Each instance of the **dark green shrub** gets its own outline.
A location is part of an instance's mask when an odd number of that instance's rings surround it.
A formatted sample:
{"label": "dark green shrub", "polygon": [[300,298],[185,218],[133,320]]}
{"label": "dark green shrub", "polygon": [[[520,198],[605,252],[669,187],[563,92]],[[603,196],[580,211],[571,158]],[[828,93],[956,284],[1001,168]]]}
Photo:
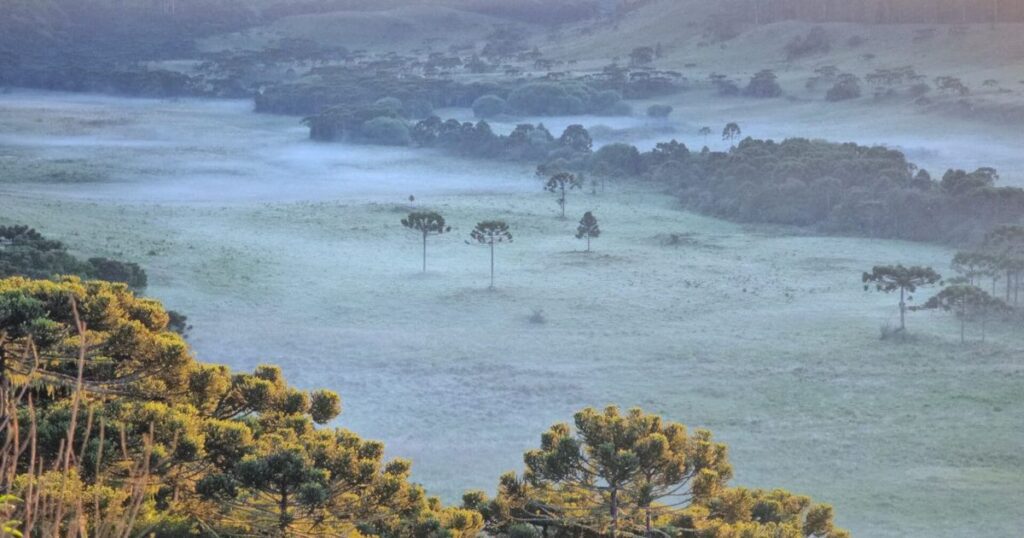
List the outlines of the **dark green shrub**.
{"label": "dark green shrub", "polygon": [[480,97],[474,101],[472,108],[475,116],[479,118],[492,118],[504,113],[506,108],[506,101],[496,95],[491,94]]}
{"label": "dark green shrub", "polygon": [[673,107],[669,105],[659,104],[648,106],[647,113],[648,116],[654,118],[666,118],[672,113]]}
{"label": "dark green shrub", "polygon": [[783,92],[777,81],[777,77],[773,71],[769,70],[762,70],[755,74],[750,80],[747,87],[744,90],[744,95],[751,97],[766,98],[772,98],[781,96]]}
{"label": "dark green shrub", "polygon": [[851,74],[842,74],[833,86],[826,94],[826,99],[833,102],[858,98],[861,96],[861,89],[858,78]]}
{"label": "dark green shrub", "polygon": [[363,123],[361,130],[362,138],[371,143],[383,145],[398,146],[405,146],[410,145],[412,141],[408,125],[403,121],[397,118],[380,116]]}
{"label": "dark green shrub", "polygon": [[805,56],[813,54],[823,54],[829,52],[831,48],[831,41],[828,35],[824,29],[820,27],[813,27],[806,36],[796,36],[786,45],[785,50],[788,60],[792,60]]}
{"label": "dark green shrub", "polygon": [[604,146],[595,152],[591,161],[593,169],[608,175],[615,175],[634,176],[640,173],[641,167],[640,154],[636,147],[631,145],[618,143]]}

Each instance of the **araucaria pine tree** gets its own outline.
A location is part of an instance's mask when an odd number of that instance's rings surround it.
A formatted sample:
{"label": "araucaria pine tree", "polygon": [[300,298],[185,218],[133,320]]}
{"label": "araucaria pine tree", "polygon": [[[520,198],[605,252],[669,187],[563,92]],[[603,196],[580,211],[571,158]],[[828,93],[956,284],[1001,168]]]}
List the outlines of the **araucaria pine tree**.
{"label": "araucaria pine tree", "polygon": [[451,230],[450,226],[446,225],[444,217],[438,213],[430,211],[431,212],[412,212],[405,218],[401,222],[404,227],[422,234],[422,248],[423,252],[422,269],[425,273],[427,266],[426,262],[427,256],[427,238],[431,235],[440,235]]}
{"label": "araucaria pine tree", "polygon": [[545,185],[545,190],[559,195],[557,201],[561,210],[561,218],[565,219],[565,210],[567,198],[567,191],[574,189],[581,189],[583,181],[581,177],[569,172],[560,172],[550,177]]}
{"label": "araucaria pine tree", "polygon": [[576,238],[581,239],[586,238],[587,244],[586,252],[591,252],[591,239],[599,237],[601,232],[597,219],[589,210],[583,216],[580,221],[579,225],[577,229]]}
{"label": "araucaria pine tree", "polygon": [[905,315],[907,308],[906,302],[912,293],[916,291],[918,287],[935,284],[941,280],[941,276],[931,268],[918,266],[908,267],[898,265],[894,266],[874,266],[871,273],[863,273],[862,280],[867,290],[870,283],[874,283],[876,289],[887,293],[896,291],[900,291],[900,331],[905,331]]}
{"label": "araucaria pine tree", "polygon": [[512,242],[512,236],[508,224],[503,221],[497,220],[479,222],[471,232],[471,239],[477,243],[483,245],[488,246],[490,251],[490,289],[494,289],[494,249],[496,244]]}
{"label": "araucaria pine tree", "polygon": [[984,341],[985,325],[990,314],[1003,313],[1010,311],[1010,307],[1003,301],[990,295],[978,287],[964,282],[959,282],[945,288],[918,308],[925,309],[940,309],[955,313],[960,321],[960,337],[961,343],[966,343],[966,324],[971,319],[980,319],[982,327],[982,340]]}

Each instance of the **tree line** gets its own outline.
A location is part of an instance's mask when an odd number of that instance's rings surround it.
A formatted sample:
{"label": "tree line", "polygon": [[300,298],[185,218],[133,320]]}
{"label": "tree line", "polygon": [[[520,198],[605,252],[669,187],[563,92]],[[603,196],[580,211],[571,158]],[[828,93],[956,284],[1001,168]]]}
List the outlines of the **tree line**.
{"label": "tree line", "polygon": [[1024,19],[1024,9],[1019,3],[1007,0],[800,0],[726,0],[719,11],[718,17],[745,24],[766,24],[789,20],[798,20],[814,22],[845,22],[869,24],[951,24],[1020,22]]}
{"label": "tree line", "polygon": [[[537,172],[547,178],[561,172],[590,175],[595,182],[611,179],[648,182],[669,189],[688,209],[735,221],[799,226],[827,233],[936,242],[961,245],[977,243],[994,227],[1019,223],[1024,211],[1024,189],[998,186],[999,173],[987,166],[971,171],[949,169],[939,179],[910,162],[901,151],[884,147],[791,138],[780,142],[747,138],[725,151],[693,151],[678,141],[663,142],[646,152],[628,144],[614,143],[594,149],[592,137],[582,125],[569,125],[557,139],[544,125],[520,124],[508,135],[496,135],[486,121],[464,122],[432,116],[411,125],[395,117],[382,122],[367,116],[351,116],[329,128],[312,121],[311,136],[322,139],[353,137],[368,142],[441,148],[466,157],[539,162]],[[721,139],[732,142],[742,134],[739,124],[731,122],[723,130]],[[703,126],[698,133],[705,137],[713,131]]]}

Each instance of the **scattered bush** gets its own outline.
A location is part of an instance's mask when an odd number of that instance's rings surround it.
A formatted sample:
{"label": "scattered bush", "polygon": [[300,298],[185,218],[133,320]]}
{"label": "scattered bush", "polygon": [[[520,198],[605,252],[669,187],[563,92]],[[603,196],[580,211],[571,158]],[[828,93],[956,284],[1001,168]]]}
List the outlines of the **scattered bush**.
{"label": "scattered bush", "polygon": [[492,118],[504,113],[506,109],[506,101],[496,95],[490,94],[481,97],[474,101],[472,108],[476,117],[481,118]]}
{"label": "scattered bush", "polygon": [[824,29],[820,27],[813,27],[806,36],[796,36],[785,46],[785,50],[788,60],[793,60],[802,57],[814,54],[821,54],[828,53],[831,48],[830,38]]}
{"label": "scattered bush", "polygon": [[930,92],[932,88],[927,83],[922,82],[914,84],[908,90],[909,95],[914,98],[919,98],[923,97]]}
{"label": "scattered bush", "polygon": [[547,323],[547,318],[543,310],[538,308],[532,310],[532,314],[528,317],[528,321],[532,324],[536,324],[541,325]]}
{"label": "scattered bush", "polygon": [[830,88],[826,94],[826,99],[833,102],[859,98],[861,95],[861,89],[858,78],[851,74],[845,74],[840,76],[836,83]]}

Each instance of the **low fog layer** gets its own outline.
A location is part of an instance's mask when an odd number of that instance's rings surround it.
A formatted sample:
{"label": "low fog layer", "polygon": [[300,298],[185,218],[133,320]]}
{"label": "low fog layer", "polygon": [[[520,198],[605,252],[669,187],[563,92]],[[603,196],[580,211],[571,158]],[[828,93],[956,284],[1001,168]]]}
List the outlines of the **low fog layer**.
{"label": "low fog layer", "polygon": [[[586,405],[637,405],[714,431],[729,447],[742,484],[771,487],[780,484],[841,505],[837,520],[863,536],[960,536],[980,533],[975,513],[1010,514],[1018,510],[1022,403],[1005,360],[945,346],[957,323],[945,314],[913,314],[917,346],[905,347],[877,340],[879,325],[896,321],[893,297],[862,290],[859,273],[875,264],[903,261],[946,269],[952,250],[934,246],[880,240],[778,235],[679,211],[674,198],[613,184],[605,194],[572,193],[565,222],[529,166],[453,159],[428,151],[311,142],[295,118],[255,115],[244,102],[156,101],[17,92],[0,97],[0,161],[6,173],[0,188],[0,220],[28,223],[64,239],[76,251],[114,255],[143,263],[150,274],[149,294],[190,315],[192,343],[199,358],[246,370],[265,362],[278,363],[297,386],[336,388],[346,401],[339,424],[386,443],[390,454],[414,459],[414,478],[451,501],[469,486],[492,490],[501,471],[520,468],[523,454],[544,428]],[[969,162],[965,148],[984,148],[978,162],[1022,169],[1012,146],[980,130],[936,138],[880,129],[867,119],[846,126],[763,115],[750,117],[743,129],[755,137],[801,134],[900,146],[936,169]],[[498,249],[498,292],[487,292],[487,252],[464,243],[474,222],[503,217],[512,227],[516,242]],[[439,209],[453,226],[452,234],[431,239],[428,273],[419,275],[419,241],[398,223],[410,209]],[[693,124],[634,119],[588,118],[588,124],[651,134],[700,146]],[[573,235],[577,214],[593,210],[605,231],[588,257]],[[987,517],[982,534],[996,536],[1014,533],[1013,520]],[[696,121],[723,122],[739,111],[694,108]],[[1014,330],[992,328],[994,346],[1017,346]],[[578,119],[546,118],[552,128]]]}

